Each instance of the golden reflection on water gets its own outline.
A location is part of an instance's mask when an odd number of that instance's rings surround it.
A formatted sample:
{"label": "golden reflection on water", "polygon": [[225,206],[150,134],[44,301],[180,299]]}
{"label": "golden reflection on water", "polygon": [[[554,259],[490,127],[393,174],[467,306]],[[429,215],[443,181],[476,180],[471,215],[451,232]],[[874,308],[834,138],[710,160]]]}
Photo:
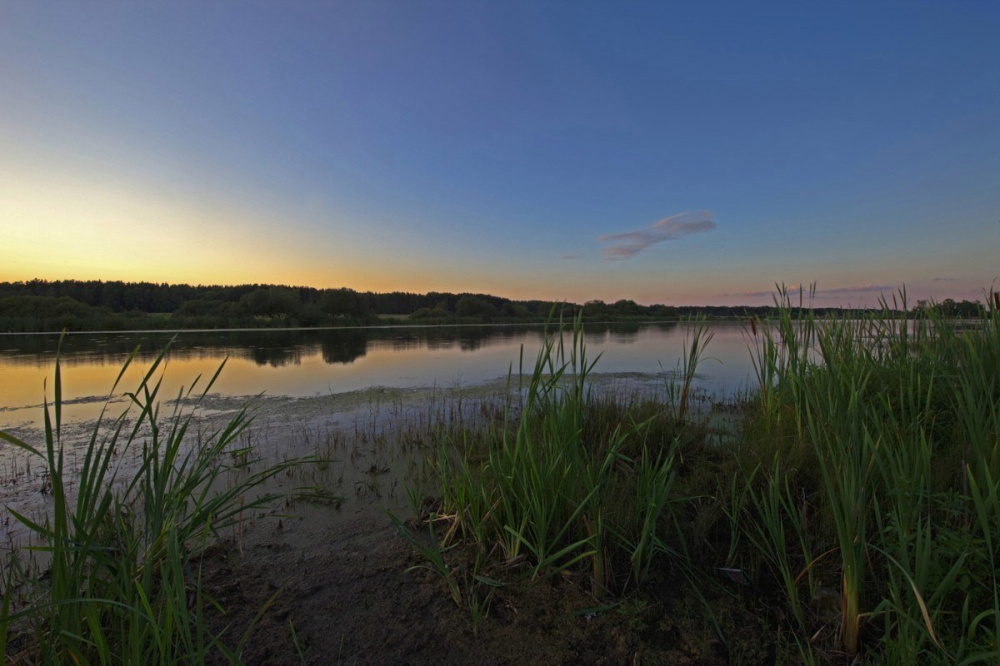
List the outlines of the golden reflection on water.
{"label": "golden reflection on water", "polygon": [[[235,396],[267,395],[301,397],[360,390],[372,387],[467,386],[506,376],[509,368],[517,372],[523,344],[526,369],[530,371],[540,344],[539,330],[521,329],[479,338],[431,339],[409,338],[363,339],[346,358],[336,357],[334,352],[320,344],[296,344],[293,338],[274,338],[289,342],[273,347],[229,344],[207,345],[180,350],[170,357],[154,378],[162,378],[160,400],[172,399],[201,376],[196,387],[200,393],[228,354],[226,365],[211,392]],[[587,335],[588,355],[592,360],[602,353],[596,372],[657,374],[675,369],[683,349],[684,327],[636,327],[596,331]],[[41,424],[43,397],[51,400],[54,388],[54,354],[0,354],[0,427]],[[96,419],[126,357],[125,353],[83,352],[66,358],[61,368],[65,421]],[[742,328],[734,323],[714,326],[715,336],[705,354],[719,360],[705,360],[699,372],[735,389],[749,374],[749,356]],[[115,391],[116,395],[135,390],[154,359],[151,354],[132,362]],[[126,406],[124,402],[109,413],[114,417]]]}

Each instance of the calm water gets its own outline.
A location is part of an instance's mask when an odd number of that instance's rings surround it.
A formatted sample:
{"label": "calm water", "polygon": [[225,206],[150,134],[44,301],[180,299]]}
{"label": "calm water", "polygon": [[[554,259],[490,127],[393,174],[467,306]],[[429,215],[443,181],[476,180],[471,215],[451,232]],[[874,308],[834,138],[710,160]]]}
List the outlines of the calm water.
{"label": "calm water", "polygon": [[[541,343],[542,327],[396,327],[358,329],[201,332],[178,332],[168,357],[162,397],[172,397],[199,376],[210,378],[226,358],[228,362],[213,390],[223,395],[309,396],[353,391],[371,387],[470,386],[506,376],[512,364],[516,373],[522,349],[529,370]],[[61,353],[63,392],[67,421],[95,418],[128,354],[138,346],[141,352],[117,390],[132,390],[154,358],[174,335],[162,333],[104,333],[66,336]],[[0,335],[0,428],[38,424],[44,394],[51,398],[58,335]],[[602,353],[595,372],[621,374],[652,380],[678,365],[688,328],[682,323],[636,325],[596,325],[585,329],[589,357]],[[714,335],[699,369],[700,380],[710,391],[719,392],[743,387],[751,371],[748,344],[740,323],[715,324]]]}

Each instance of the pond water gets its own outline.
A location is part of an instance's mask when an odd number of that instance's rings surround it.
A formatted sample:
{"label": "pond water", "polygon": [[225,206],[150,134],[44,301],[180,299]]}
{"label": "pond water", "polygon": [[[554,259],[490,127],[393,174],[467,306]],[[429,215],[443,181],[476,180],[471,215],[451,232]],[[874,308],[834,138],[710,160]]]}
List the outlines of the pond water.
{"label": "pond water", "polygon": [[[131,351],[140,349],[115,393],[133,389],[161,350],[173,339],[167,359],[161,397],[175,397],[182,387],[188,387],[199,375],[205,383],[225,360],[226,364],[211,392],[226,396],[280,396],[301,397],[345,393],[373,387],[402,388],[472,386],[505,377],[511,368],[516,374],[523,351],[525,369],[529,372],[542,342],[542,326],[473,327],[376,327],[370,328],[157,333],[101,333],[66,335],[59,352],[59,335],[0,335],[0,429],[40,425],[43,396],[51,400],[57,350],[60,356],[65,422],[95,419]],[[634,325],[588,325],[584,334],[590,359],[601,355],[594,372],[604,375],[616,375],[655,385],[678,366],[691,327],[683,322]],[[713,337],[699,367],[699,384],[715,395],[743,387],[752,373],[747,338],[741,324],[728,322],[713,324]]]}
{"label": "pond water", "polygon": [[[110,400],[109,417],[114,419],[129,406],[124,392],[134,390],[167,343],[171,344],[161,376],[160,402],[173,399],[201,375],[200,388],[226,362],[208,397],[193,412],[202,424],[223,423],[248,402],[255,420],[247,440],[264,464],[310,454],[335,461],[331,466],[304,466],[291,478],[280,477],[266,491],[284,493],[297,486],[318,487],[348,501],[334,507],[299,505],[295,510],[309,519],[286,523],[282,538],[303,547],[323,541],[317,536],[329,522],[356,515],[378,520],[383,509],[403,511],[406,496],[402,490],[418,481],[431,422],[445,421],[499,395],[506,395],[507,372],[517,373],[521,357],[529,374],[544,338],[543,326],[478,327],[384,327],[353,329],[73,334],[60,341],[59,335],[0,335],[0,430],[42,448],[43,399],[52,400],[56,357],[60,359],[63,405],[61,434],[72,495],[74,475],[79,473],[95,420]],[[634,325],[592,325],[584,330],[588,359],[600,357],[591,376],[597,389],[663,393],[666,381],[678,367],[692,328],[683,322]],[[694,383],[703,395],[722,397],[745,386],[752,373],[748,339],[740,323],[715,323]],[[41,522],[52,507],[44,463],[0,440],[0,507],[12,508]],[[31,544],[17,523],[0,515],[0,544]],[[119,475],[127,480],[138,464],[136,447],[116,459]],[[112,394],[112,388],[127,358],[138,348],[135,357]],[[269,536],[270,524],[264,520],[258,528]]]}

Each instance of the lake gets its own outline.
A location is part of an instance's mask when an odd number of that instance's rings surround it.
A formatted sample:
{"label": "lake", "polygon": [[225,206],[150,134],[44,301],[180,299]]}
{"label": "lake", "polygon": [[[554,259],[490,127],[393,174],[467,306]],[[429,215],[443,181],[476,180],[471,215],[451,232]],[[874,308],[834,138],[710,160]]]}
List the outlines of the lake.
{"label": "lake", "polygon": [[[509,370],[516,372],[523,351],[525,371],[530,372],[543,340],[543,326],[402,327],[155,333],[103,333],[66,335],[61,344],[59,335],[0,335],[0,428],[36,446],[44,446],[41,433],[43,396],[51,400],[56,356],[60,358],[64,402],[62,436],[70,477],[79,470],[93,426],[127,357],[138,347],[139,351],[111,398],[108,416],[114,418],[128,407],[124,392],[134,390],[161,350],[173,339],[162,378],[161,401],[172,399],[200,375],[202,384],[226,363],[206,402],[197,409],[198,418],[225,420],[248,401],[255,418],[251,436],[255,452],[266,462],[312,454],[338,461],[327,468],[302,470],[308,478],[277,479],[279,493],[299,483],[324,488],[350,500],[335,511],[299,506],[311,518],[295,522],[294,542],[303,547],[317,541],[326,521],[352,516],[380,516],[383,509],[402,510],[405,496],[401,489],[413,484],[422,453],[403,443],[418,440],[426,443],[429,424],[464,409],[475,410],[479,399],[504,394]],[[585,330],[588,358],[601,356],[591,376],[597,389],[663,393],[666,380],[678,366],[691,326],[677,322],[634,325],[588,325]],[[720,398],[745,386],[751,374],[749,346],[742,325],[734,322],[713,323],[713,337],[698,369],[696,386],[702,393]],[[0,440],[0,503],[40,520],[51,507],[44,464]],[[0,521],[0,541],[13,543],[23,536],[14,521]],[[137,462],[133,456],[118,463],[125,479]]]}
{"label": "lake", "polygon": [[[464,327],[383,327],[335,329],[207,331],[167,333],[99,333],[66,335],[60,353],[66,422],[95,419],[125,360],[138,347],[137,357],[117,391],[132,390],[158,353],[173,338],[160,397],[174,397],[182,386],[189,386],[196,377],[210,378],[225,359],[226,366],[212,390],[224,396],[279,396],[304,397],[351,392],[373,387],[399,388],[472,386],[505,377],[512,367],[516,373],[523,348],[526,370],[530,370],[542,341],[542,326],[472,326]],[[602,354],[594,371],[602,375],[616,375],[650,387],[662,383],[666,371],[674,370],[680,361],[689,325],[677,322],[633,325],[613,324],[586,326],[585,337],[589,358]],[[46,380],[50,401],[55,361],[59,345],[59,335],[0,335],[0,429],[39,426]],[[715,395],[743,387],[751,373],[748,344],[742,325],[734,322],[713,323],[714,336],[699,367],[699,385]]]}

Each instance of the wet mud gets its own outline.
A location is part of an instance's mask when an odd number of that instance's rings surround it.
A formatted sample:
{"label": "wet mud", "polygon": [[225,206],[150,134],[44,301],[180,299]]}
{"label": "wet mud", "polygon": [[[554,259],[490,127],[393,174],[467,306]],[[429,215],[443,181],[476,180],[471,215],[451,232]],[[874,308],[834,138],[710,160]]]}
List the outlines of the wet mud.
{"label": "wet mud", "polygon": [[[250,516],[221,534],[221,539],[197,559],[191,576],[199,576],[213,602],[207,623],[230,646],[242,645],[242,655],[248,664],[693,664],[768,663],[762,627],[751,602],[716,594],[714,615],[706,612],[705,600],[683,591],[682,580],[668,574],[641,597],[595,600],[585,576],[564,575],[534,579],[518,571],[489,572],[502,586],[465,592],[456,604],[442,575],[432,569],[391,524],[387,510],[408,521],[414,517],[406,488],[422,488],[434,425],[449,419],[475,419],[485,406],[504,399],[505,381],[465,389],[378,389],[310,398],[214,396],[201,403],[200,425],[207,433],[245,406],[251,409],[255,419],[243,442],[253,451],[252,466],[304,455],[318,459],[276,479],[264,490],[278,495],[271,510]],[[7,497],[45,507],[34,486],[42,481],[30,471],[18,488],[7,487]],[[720,620],[738,637],[740,660],[719,637]],[[453,571],[460,577],[471,556],[456,549],[448,554]],[[632,377],[604,376],[605,390],[620,390]]]}

